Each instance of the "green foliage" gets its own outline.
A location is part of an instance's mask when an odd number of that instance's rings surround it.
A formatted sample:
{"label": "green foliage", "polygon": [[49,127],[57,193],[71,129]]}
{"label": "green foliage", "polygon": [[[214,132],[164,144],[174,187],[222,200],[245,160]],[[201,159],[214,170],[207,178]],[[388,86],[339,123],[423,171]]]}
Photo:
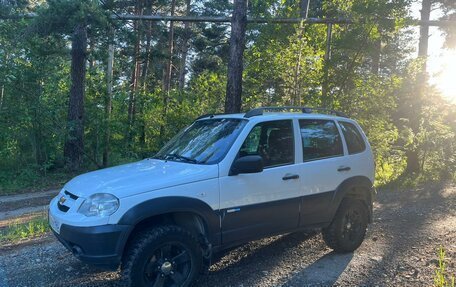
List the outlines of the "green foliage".
{"label": "green foliage", "polygon": [[454,287],[455,285],[455,279],[454,275],[447,274],[446,266],[446,262],[445,251],[441,246],[438,251],[438,257],[439,257],[438,261],[439,265],[438,268],[435,273],[434,282],[434,286],[437,287]]}
{"label": "green foliage", "polygon": [[[131,22],[109,20],[112,13],[169,13],[170,6],[168,1],[136,1],[137,7],[121,1],[67,0],[23,1],[15,7],[2,7],[1,14],[36,12],[37,18],[0,22],[0,193],[10,193],[24,189],[57,185],[71,176],[64,169],[63,148],[67,133],[67,110],[70,85],[70,38],[77,24],[88,26],[88,56],[84,109],[84,171],[101,167],[104,151],[109,150],[109,166],[152,156],[171,137],[201,114],[223,112],[226,84],[229,37],[228,25],[218,23],[193,23],[186,28],[182,23],[175,22],[173,65],[169,94],[163,87],[163,75],[168,59],[168,24],[160,22],[138,22],[136,29]],[[409,184],[424,180],[433,180],[456,177],[456,123],[455,106],[445,102],[433,87],[424,84],[424,97],[415,97],[421,62],[411,60],[411,35],[403,28],[411,1],[334,0],[330,1],[311,0],[309,17],[350,17],[356,20],[363,20],[362,24],[334,25],[330,60],[326,63],[326,25],[281,25],[249,24],[244,63],[243,110],[268,105],[288,105],[325,106],[343,111],[360,122],[368,137],[375,155],[377,186],[400,180]],[[277,17],[296,17],[300,14],[298,1],[268,1],[250,1],[249,16]],[[231,3],[225,0],[199,1],[192,1],[192,15],[230,15]],[[108,112],[107,76],[108,46],[114,42],[114,61],[112,107]],[[409,150],[418,151],[422,173],[405,176],[406,154]],[[440,1],[445,8],[445,18],[454,17],[452,1]],[[187,72],[183,89],[178,83],[183,61]],[[183,60],[185,36],[189,37],[187,59]],[[185,1],[176,1],[177,11],[185,11]],[[382,17],[396,21],[379,21]],[[104,140],[108,131],[109,144]]]}
{"label": "green foliage", "polygon": [[[294,104],[298,105],[303,104],[317,106],[321,106],[321,100],[319,88],[321,82],[323,65],[323,54],[324,26],[309,26],[303,35],[299,30],[286,37],[286,33],[279,26],[277,30],[266,27],[264,33],[257,39],[256,44],[247,50],[246,59],[244,98],[243,104],[245,109],[260,106]],[[301,50],[301,57],[298,56]]]}
{"label": "green foliage", "polygon": [[6,228],[0,229],[0,244],[13,243],[21,240],[28,239],[40,236],[44,234],[49,231],[49,226],[46,214],[36,217],[29,221],[24,223],[14,222],[10,224]]}
{"label": "green foliage", "polygon": [[104,11],[100,5],[100,1],[96,0],[48,0],[45,5],[39,6],[37,10],[38,15],[33,24],[34,30],[43,35],[58,34],[71,34],[77,25],[90,25],[94,27],[107,26],[108,24],[109,14]]}
{"label": "green foliage", "polygon": [[47,168],[44,166],[34,166],[30,165],[21,169],[7,170],[0,170],[0,195],[17,194],[15,193],[41,190],[45,190],[51,188],[60,188],[63,184],[76,175],[76,174],[63,170],[53,170],[44,174],[43,169]]}

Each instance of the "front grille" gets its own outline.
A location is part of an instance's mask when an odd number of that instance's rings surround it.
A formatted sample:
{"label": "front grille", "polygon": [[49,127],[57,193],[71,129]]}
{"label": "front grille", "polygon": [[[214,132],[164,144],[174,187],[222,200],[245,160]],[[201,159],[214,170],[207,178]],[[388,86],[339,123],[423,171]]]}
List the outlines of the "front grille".
{"label": "front grille", "polygon": [[74,194],[70,193],[69,191],[65,190],[63,196],[60,197],[58,202],[57,203],[58,209],[63,212],[67,212],[71,207],[78,199],[79,197]]}
{"label": "front grille", "polygon": [[69,207],[67,206],[61,205],[58,201],[57,206],[58,204],[58,209],[63,212],[67,212],[69,209]]}
{"label": "front grille", "polygon": [[71,199],[76,200],[79,198],[79,197],[65,190],[64,193],[64,194],[69,196]]}

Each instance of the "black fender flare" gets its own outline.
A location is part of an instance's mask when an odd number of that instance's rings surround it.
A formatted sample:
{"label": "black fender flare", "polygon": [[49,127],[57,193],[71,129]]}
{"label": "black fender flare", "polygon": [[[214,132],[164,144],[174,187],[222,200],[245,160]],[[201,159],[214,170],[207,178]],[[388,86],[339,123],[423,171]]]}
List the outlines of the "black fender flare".
{"label": "black fender flare", "polygon": [[129,209],[121,218],[117,224],[135,226],[142,221],[155,216],[178,212],[186,212],[193,213],[201,217],[204,223],[207,232],[208,240],[214,245],[219,245],[220,241],[220,221],[218,211],[214,210],[206,203],[197,199],[188,197],[171,196],[158,198],[145,201],[138,204]]}
{"label": "black fender flare", "polygon": [[372,222],[372,215],[373,203],[375,195],[375,189],[370,179],[364,176],[356,176],[347,179],[342,182],[337,188],[332,199],[331,204],[331,218],[333,218],[342,201],[353,188],[360,188],[361,191],[363,191],[361,195],[366,203],[369,211],[369,222]]}

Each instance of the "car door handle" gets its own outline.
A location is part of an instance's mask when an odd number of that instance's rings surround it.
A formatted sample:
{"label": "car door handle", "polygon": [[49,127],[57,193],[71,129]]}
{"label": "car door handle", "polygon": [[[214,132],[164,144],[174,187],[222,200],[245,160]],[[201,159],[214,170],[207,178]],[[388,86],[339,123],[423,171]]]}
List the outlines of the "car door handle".
{"label": "car door handle", "polygon": [[286,180],[297,179],[299,178],[299,175],[295,174],[289,174],[285,175],[282,179],[282,180]]}
{"label": "car door handle", "polygon": [[338,172],[349,171],[351,170],[351,167],[346,166],[342,166],[337,169]]}

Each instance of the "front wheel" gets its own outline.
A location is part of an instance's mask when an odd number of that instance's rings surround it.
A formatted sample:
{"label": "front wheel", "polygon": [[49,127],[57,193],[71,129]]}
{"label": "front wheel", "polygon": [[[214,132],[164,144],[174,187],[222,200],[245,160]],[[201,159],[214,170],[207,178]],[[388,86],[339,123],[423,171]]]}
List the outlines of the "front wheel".
{"label": "front wheel", "polygon": [[332,222],[328,227],[323,229],[322,232],[323,238],[327,245],[335,251],[340,253],[351,252],[355,250],[360,246],[364,239],[368,222],[368,211],[366,205],[360,200],[347,198],[343,200]]}
{"label": "front wheel", "polygon": [[190,286],[198,275],[202,267],[202,252],[198,241],[192,233],[178,226],[161,226],[143,232],[134,240],[127,253],[123,261],[121,268],[121,279],[124,285],[129,286],[136,286],[140,287],[145,286],[163,287],[172,286]]}

